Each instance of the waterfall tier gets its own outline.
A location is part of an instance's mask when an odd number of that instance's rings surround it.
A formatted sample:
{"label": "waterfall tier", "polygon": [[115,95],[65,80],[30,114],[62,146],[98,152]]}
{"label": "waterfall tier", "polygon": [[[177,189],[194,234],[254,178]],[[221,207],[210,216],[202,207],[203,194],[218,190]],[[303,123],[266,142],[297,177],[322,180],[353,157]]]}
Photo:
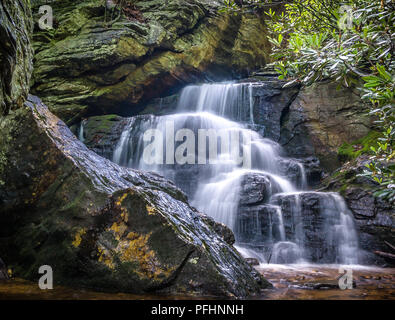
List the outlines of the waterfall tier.
{"label": "waterfall tier", "polygon": [[113,161],[124,166],[157,172],[175,182],[189,197],[192,204],[202,212],[227,225],[234,231],[237,244],[241,252],[253,252],[262,262],[283,263],[313,262],[358,264],[358,240],[352,217],[342,198],[334,193],[307,192],[307,184],[303,165],[295,159],[286,158],[280,145],[254,131],[254,120],[252,88],[253,84],[220,83],[188,86],[182,91],[175,114],[161,116],[145,115],[129,118],[113,155]]}

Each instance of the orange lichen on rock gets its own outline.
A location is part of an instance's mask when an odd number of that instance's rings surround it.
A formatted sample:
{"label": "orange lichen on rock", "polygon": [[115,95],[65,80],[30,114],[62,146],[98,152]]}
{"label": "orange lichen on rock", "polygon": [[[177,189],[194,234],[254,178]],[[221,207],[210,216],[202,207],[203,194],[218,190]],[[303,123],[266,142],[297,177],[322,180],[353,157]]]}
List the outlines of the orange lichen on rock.
{"label": "orange lichen on rock", "polygon": [[128,227],[122,220],[121,222],[117,223],[118,222],[114,222],[109,230],[113,232],[115,239],[119,241],[122,237],[126,231]]}
{"label": "orange lichen on rock", "polygon": [[125,200],[125,198],[131,193],[124,193],[122,196],[117,199],[116,204],[117,206],[121,206],[123,201]]}
{"label": "orange lichen on rock", "polygon": [[155,208],[152,207],[148,205],[146,205],[146,208],[148,215],[155,215],[156,213],[156,212]]}
{"label": "orange lichen on rock", "polygon": [[82,240],[82,237],[86,232],[87,231],[83,228],[81,229],[75,234],[74,241],[72,243],[73,246],[77,248],[81,244]]}
{"label": "orange lichen on rock", "polygon": [[[121,205],[126,198],[131,193],[127,192],[118,198],[115,204],[120,213],[117,220],[106,230],[112,234],[117,242],[116,246],[110,249],[106,248],[99,244],[99,262],[106,264],[109,268],[114,269],[117,263],[132,263],[137,266],[134,272],[142,278],[157,279],[170,277],[171,273],[175,271],[176,267],[169,267],[161,263],[157,258],[155,252],[149,247],[149,240],[152,233],[146,234],[141,234],[131,231],[128,222],[130,215],[129,211]],[[154,208],[147,204],[146,209],[147,215],[154,215],[156,212]]]}
{"label": "orange lichen on rock", "polygon": [[119,242],[119,243],[115,251],[119,252],[121,261],[126,262],[138,262],[140,268],[136,273],[143,277],[156,279],[161,275],[168,277],[176,268],[171,268],[163,267],[157,259],[154,251],[149,248],[148,241],[151,235],[151,234],[140,235],[134,232],[129,232],[125,239]]}
{"label": "orange lichen on rock", "polygon": [[111,254],[107,249],[101,246],[100,245],[98,249],[99,257],[98,261],[103,263],[108,267],[111,269],[114,269],[115,267],[115,266],[112,259]]}

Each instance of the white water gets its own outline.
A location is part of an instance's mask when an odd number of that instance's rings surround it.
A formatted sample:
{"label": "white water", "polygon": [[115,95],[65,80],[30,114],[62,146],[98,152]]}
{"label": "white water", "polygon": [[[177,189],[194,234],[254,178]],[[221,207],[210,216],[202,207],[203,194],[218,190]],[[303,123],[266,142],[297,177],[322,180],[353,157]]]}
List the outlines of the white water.
{"label": "white water", "polygon": [[81,142],[84,142],[85,141],[84,132],[84,127],[86,120],[82,120],[84,121],[81,121],[78,134],[78,137]]}
{"label": "white water", "polygon": [[[220,83],[188,86],[182,91],[177,109],[177,114],[159,117],[131,118],[122,135],[113,155],[113,161],[121,165],[147,170],[155,171],[174,181],[189,194],[191,203],[202,212],[225,224],[235,232],[239,210],[241,183],[246,174],[257,173],[265,175],[278,187],[277,194],[273,194],[270,206],[275,208],[276,221],[280,236],[276,240],[272,233],[261,239],[266,247],[272,247],[269,257],[270,263],[307,263],[311,252],[310,248],[306,247],[304,213],[302,209],[302,191],[297,189],[297,185],[302,189],[308,188],[303,165],[293,159],[285,159],[280,156],[281,148],[277,143],[262,137],[256,132],[248,129],[248,125],[254,122],[253,84]],[[239,137],[240,149],[246,157],[252,159],[248,166],[244,166],[237,162],[231,148],[220,148],[215,164],[174,165],[174,135],[168,127],[169,121],[174,124],[175,133],[180,129],[190,129],[197,138],[199,129],[212,129],[232,132]],[[319,214],[323,221],[323,227],[328,237],[324,242],[325,246],[337,252],[331,256],[321,258],[334,263],[353,264],[358,263],[358,241],[352,217],[340,195],[330,193],[326,194],[315,193],[320,200]],[[147,144],[142,137],[144,132],[152,127],[163,133],[164,149],[172,149],[164,152],[163,159],[168,164],[147,164],[143,156],[143,151]],[[281,206],[277,205],[278,200],[285,197],[292,199],[291,218],[287,217],[287,223],[293,226],[293,231],[287,233]],[[280,162],[297,163],[300,173],[299,181],[292,183],[281,168]],[[261,251],[254,249],[254,242],[249,249],[238,244],[239,251],[246,256],[258,258],[261,262],[268,260]],[[197,162],[209,154],[208,146],[202,153],[189,154],[189,159],[193,159]],[[226,139],[221,137],[221,146]],[[199,145],[202,141],[196,141],[195,146]],[[264,237],[258,233],[256,238]],[[273,221],[269,230],[273,230]]]}

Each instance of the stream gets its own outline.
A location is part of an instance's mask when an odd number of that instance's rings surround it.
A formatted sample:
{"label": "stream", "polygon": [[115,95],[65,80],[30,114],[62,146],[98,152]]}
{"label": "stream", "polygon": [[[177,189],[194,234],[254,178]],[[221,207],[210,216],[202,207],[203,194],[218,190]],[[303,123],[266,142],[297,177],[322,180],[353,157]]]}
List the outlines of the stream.
{"label": "stream", "polygon": [[[273,284],[273,289],[265,289],[261,294],[250,299],[269,300],[337,300],[341,299],[348,300],[366,299],[371,300],[381,299],[391,300],[395,298],[395,268],[381,268],[353,266],[353,273],[354,285],[353,289],[341,290],[338,286],[338,267],[321,265],[270,265],[262,265],[256,268]],[[0,300],[47,300],[164,300],[205,299],[215,299],[215,297],[197,297],[181,295],[177,296],[159,295],[139,295],[123,293],[106,293],[89,290],[68,288],[68,287],[55,286],[53,290],[41,291],[36,283],[20,279],[13,279],[8,281],[0,281]]]}

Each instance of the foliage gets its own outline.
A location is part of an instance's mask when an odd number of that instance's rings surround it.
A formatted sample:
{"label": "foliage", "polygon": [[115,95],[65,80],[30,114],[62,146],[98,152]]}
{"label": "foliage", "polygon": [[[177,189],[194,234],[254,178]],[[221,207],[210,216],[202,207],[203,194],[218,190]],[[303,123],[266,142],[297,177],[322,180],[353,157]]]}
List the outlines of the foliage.
{"label": "foliage", "polygon": [[377,131],[372,130],[364,137],[350,143],[345,143],[339,148],[338,153],[340,160],[345,161],[352,160],[363,154],[369,153],[372,147],[377,148],[378,146],[378,138],[382,138],[382,133]]}
{"label": "foliage", "polygon": [[[395,201],[395,106],[394,93],[395,85],[394,38],[395,2],[391,0],[295,0],[284,5],[284,10],[276,12],[271,9],[266,11],[271,36],[270,41],[273,46],[272,56],[280,79],[310,85],[317,81],[331,79],[346,87],[354,86],[360,90],[362,99],[368,102],[371,107],[369,114],[374,117],[377,128],[383,133],[377,140],[377,147],[370,147],[371,160],[363,174],[370,177],[380,184],[380,189],[376,195]],[[262,4],[270,4],[271,1],[260,0]]]}

